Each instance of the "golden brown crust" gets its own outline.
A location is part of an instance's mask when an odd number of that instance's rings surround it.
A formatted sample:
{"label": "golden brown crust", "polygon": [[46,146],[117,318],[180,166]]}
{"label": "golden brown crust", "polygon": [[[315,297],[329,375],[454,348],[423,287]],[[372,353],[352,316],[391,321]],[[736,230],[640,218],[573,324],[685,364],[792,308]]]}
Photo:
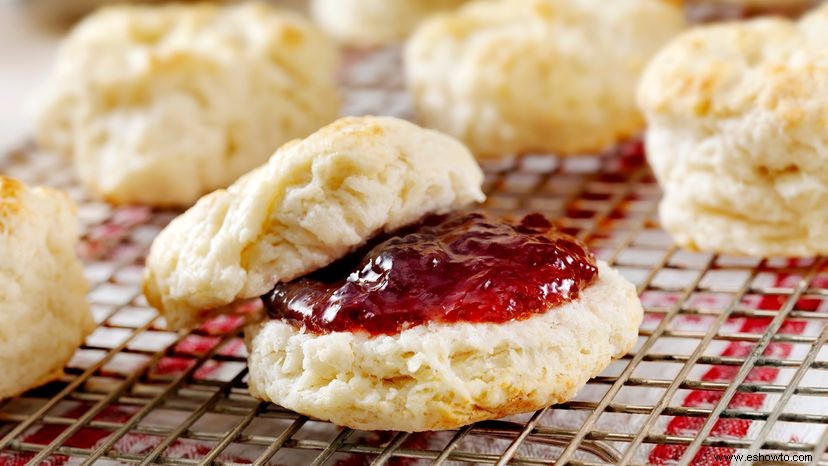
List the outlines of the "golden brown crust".
{"label": "golden brown crust", "polygon": [[652,116],[725,119],[740,115],[757,107],[773,112],[786,124],[796,124],[801,118],[801,110],[788,103],[812,98],[828,72],[824,58],[825,42],[810,40],[808,34],[797,23],[781,18],[764,18],[752,21],[728,23],[697,27],[674,40],[655,57],[643,75],[638,91],[638,101],[643,111]]}
{"label": "golden brown crust", "polygon": [[20,194],[24,190],[24,185],[18,181],[12,178],[4,176],[0,173],[0,232],[4,231],[6,222],[3,220],[21,212],[21,206],[19,198]]}

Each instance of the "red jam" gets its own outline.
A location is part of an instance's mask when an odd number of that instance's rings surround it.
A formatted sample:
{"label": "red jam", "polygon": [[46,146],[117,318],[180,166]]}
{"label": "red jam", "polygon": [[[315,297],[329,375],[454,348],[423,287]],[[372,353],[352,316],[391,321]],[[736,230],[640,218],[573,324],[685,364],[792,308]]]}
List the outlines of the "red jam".
{"label": "red jam", "polygon": [[363,331],[373,334],[394,334],[413,326],[434,322],[500,322],[521,319],[576,299],[580,292],[596,280],[598,273],[595,259],[578,240],[559,232],[542,214],[531,214],[516,223],[480,213],[430,217],[419,224],[376,239],[361,249],[314,273],[289,283],[278,285],[262,298],[269,316],[295,322],[312,332]]}

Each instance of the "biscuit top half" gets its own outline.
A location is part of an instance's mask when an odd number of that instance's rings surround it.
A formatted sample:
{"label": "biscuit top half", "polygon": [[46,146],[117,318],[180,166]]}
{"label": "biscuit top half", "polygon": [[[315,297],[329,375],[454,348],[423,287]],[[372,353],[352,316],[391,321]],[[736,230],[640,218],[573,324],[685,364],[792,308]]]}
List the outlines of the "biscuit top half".
{"label": "biscuit top half", "polygon": [[381,232],[389,232],[417,221],[426,215],[445,213],[485,199],[481,189],[483,174],[470,152],[459,142],[438,132],[421,128],[411,123],[388,117],[351,117],[338,120],[304,139],[291,142],[281,147],[266,164],[242,177],[228,189],[212,192],[172,222],[154,241],[148,256],[143,289],[149,302],[164,314],[169,325],[174,328],[190,326],[238,301],[262,296],[280,282],[292,280],[333,262]]}
{"label": "biscuit top half", "polygon": [[781,18],[769,18],[697,27],[677,37],[656,55],[644,72],[638,88],[638,104],[649,119],[660,118],[678,119],[685,123],[698,119],[728,119],[758,112],[776,119],[781,125],[800,125],[805,118],[814,117],[828,123],[828,90],[828,4],[815,10],[797,22]]}

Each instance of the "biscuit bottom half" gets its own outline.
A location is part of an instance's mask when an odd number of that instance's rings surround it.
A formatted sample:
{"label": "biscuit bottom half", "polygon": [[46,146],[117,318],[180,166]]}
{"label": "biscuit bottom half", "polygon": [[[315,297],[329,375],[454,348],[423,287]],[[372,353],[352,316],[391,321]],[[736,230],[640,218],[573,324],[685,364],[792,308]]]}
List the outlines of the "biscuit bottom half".
{"label": "biscuit bottom half", "polygon": [[248,327],[245,332],[249,350],[249,386],[251,394],[308,416],[357,429],[406,431],[410,432],[449,429],[479,421],[534,410],[570,399],[589,379],[602,371],[612,360],[627,353],[635,343],[643,311],[634,286],[600,260],[598,279],[580,293],[578,298],[527,318],[500,323],[429,323],[412,327],[395,334],[372,335],[366,332],[311,333],[283,320],[272,319]]}

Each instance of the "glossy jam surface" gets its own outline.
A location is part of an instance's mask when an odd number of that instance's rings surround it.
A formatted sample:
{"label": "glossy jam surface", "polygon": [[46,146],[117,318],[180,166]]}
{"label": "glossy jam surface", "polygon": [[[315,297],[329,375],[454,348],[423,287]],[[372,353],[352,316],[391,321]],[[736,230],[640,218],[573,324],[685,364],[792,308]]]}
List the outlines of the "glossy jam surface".
{"label": "glossy jam surface", "polygon": [[315,333],[343,331],[365,331],[371,334],[393,334],[414,326],[431,322],[500,322],[526,318],[577,298],[580,292],[596,280],[598,273],[595,260],[582,243],[556,230],[546,218],[539,214],[532,214],[514,222],[480,213],[468,213],[442,217],[431,217],[419,224],[375,240],[361,249],[317,272],[289,283],[279,285],[263,298],[269,317],[289,320]]}

